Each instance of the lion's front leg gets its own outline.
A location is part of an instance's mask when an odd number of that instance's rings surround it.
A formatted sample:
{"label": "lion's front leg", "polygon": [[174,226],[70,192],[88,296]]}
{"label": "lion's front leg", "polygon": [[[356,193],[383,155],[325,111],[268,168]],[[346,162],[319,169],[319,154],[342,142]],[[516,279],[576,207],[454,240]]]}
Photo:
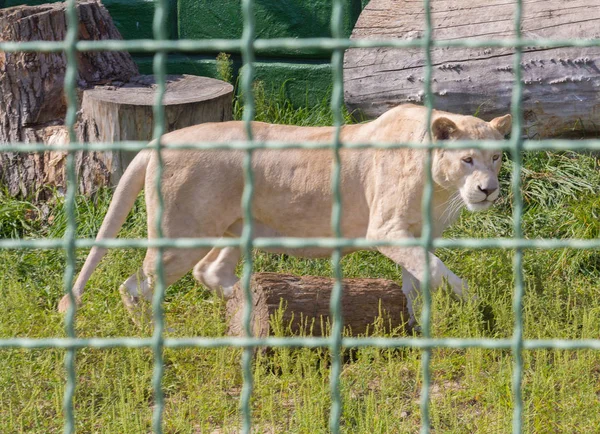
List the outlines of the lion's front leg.
{"label": "lion's front leg", "polygon": [[[414,302],[417,298],[424,280],[426,271],[425,259],[428,254],[429,262],[429,282],[431,290],[439,288],[446,280],[455,294],[462,298],[467,286],[465,282],[448,269],[438,257],[420,247],[381,247],[377,249],[383,254],[398,264],[402,266],[403,272],[403,284],[402,289],[407,299],[407,305],[410,317],[409,324],[414,324],[416,321],[414,310]],[[400,239],[413,238],[409,232],[401,231],[392,236],[388,234],[384,237],[378,237],[374,239]]]}
{"label": "lion's front leg", "polygon": [[413,327],[416,323],[414,309],[415,303],[418,299],[420,292],[420,284],[419,280],[414,277],[406,268],[402,267],[402,291],[405,296],[407,305],[407,309],[410,317],[408,323],[409,327]]}
{"label": "lion's front leg", "polygon": [[[408,310],[410,317],[408,324],[411,328],[416,325],[415,311],[417,307],[418,298],[421,293],[421,284],[419,280],[404,267],[402,267],[402,291],[405,296]],[[464,293],[467,289],[467,282],[461,279],[462,285],[460,286],[454,286],[453,289],[456,295],[460,297],[464,297]]]}
{"label": "lion's front leg", "polygon": [[239,261],[241,254],[240,248],[235,247],[227,247],[222,249],[214,248],[193,268],[193,275],[197,280],[208,288],[214,291],[220,296],[226,299],[233,295],[234,287],[239,280],[235,273],[236,267]]}

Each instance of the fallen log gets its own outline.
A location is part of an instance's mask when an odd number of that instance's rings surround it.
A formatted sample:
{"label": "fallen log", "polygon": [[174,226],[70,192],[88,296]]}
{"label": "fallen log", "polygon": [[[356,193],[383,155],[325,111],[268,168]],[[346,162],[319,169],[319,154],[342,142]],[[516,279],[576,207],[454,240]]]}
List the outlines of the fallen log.
{"label": "fallen log", "polygon": [[[250,287],[253,297],[252,329],[255,337],[265,337],[273,334],[274,315],[281,314],[280,308],[284,308],[280,325],[294,334],[311,334],[316,337],[328,334],[329,314],[329,305],[334,279],[314,276],[298,276],[274,273],[256,273],[252,275]],[[383,279],[343,279],[343,291],[341,309],[346,332],[353,335],[372,333],[375,327],[388,332],[396,330],[404,324],[409,318],[404,294],[395,282]],[[243,313],[245,304],[243,292],[239,283],[235,285],[233,297],[227,301],[228,334],[232,336],[244,336]],[[378,321],[378,326],[374,326],[374,321]]]}
{"label": "fallen log", "polygon": [[[600,118],[600,47],[558,47],[525,46],[520,67],[522,72],[524,125],[528,137],[552,137],[574,132],[596,134]],[[514,79],[513,48],[499,47],[482,48],[434,47],[432,51],[432,89],[435,95],[435,107],[442,110],[479,116],[487,120],[506,113],[510,109]],[[344,62],[344,78],[345,100],[349,111],[357,110],[369,118],[374,118],[393,106],[405,102],[423,103],[424,94],[425,56],[423,49],[368,48],[347,50]],[[481,0],[466,2],[458,0],[432,0],[433,39],[479,41],[514,38],[515,2],[492,2]],[[587,39],[600,37],[600,3],[583,0],[574,0],[567,3],[560,0],[523,0],[522,36],[527,39]],[[409,40],[423,38],[425,31],[423,2],[402,0],[371,0],[360,16],[352,34],[352,39],[378,39],[385,38]]]}

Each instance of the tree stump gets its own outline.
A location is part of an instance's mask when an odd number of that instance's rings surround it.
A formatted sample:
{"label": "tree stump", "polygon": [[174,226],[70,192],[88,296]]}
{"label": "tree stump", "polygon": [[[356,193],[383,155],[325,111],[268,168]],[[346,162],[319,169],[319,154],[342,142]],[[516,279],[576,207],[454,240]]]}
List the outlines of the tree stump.
{"label": "tree stump", "polygon": [[[66,58],[64,53],[42,53],[0,52],[0,150],[2,142],[45,142],[65,135],[61,133],[56,135],[55,126],[65,123],[66,103],[64,96],[64,78],[66,70]],[[63,41],[67,32],[64,2],[35,6],[19,6],[0,10],[0,41]],[[0,180],[13,196],[19,195],[28,196],[38,192],[48,181],[48,172],[54,170],[48,166],[57,156],[37,153],[24,153],[2,152],[0,156]],[[77,85],[83,87],[110,81],[125,82],[139,72],[129,53],[117,52],[79,52],[78,58]],[[84,40],[122,39],[108,13],[99,1],[77,1],[77,10],[79,17],[79,39]]]}
{"label": "tree stump", "polygon": [[[274,273],[255,273],[251,280],[251,289],[253,296],[253,313],[251,321],[255,337],[265,337],[273,334],[272,317],[279,311],[280,307],[284,308],[282,322],[283,326],[294,334],[311,334],[315,336],[321,336],[328,333],[327,326],[329,319],[329,305],[334,279],[314,276],[298,276]],[[373,332],[375,320],[379,321],[379,328],[389,332],[404,325],[409,318],[405,297],[400,288],[395,282],[383,279],[344,279],[341,307],[345,329],[353,335]],[[239,283],[235,285],[233,297],[227,301],[226,311],[229,322],[228,334],[232,336],[244,336],[243,319],[244,296]]]}
{"label": "tree stump", "polygon": [[[84,91],[81,109],[81,117],[78,127],[78,139],[83,142],[112,142],[130,140],[151,141],[153,134],[154,123],[153,108],[156,86],[153,76],[139,76],[120,86],[100,86]],[[232,119],[232,104],[233,86],[228,83],[214,79],[189,75],[167,75],[166,90],[163,102],[165,110],[165,131],[167,132],[206,122],[220,122]],[[120,151],[86,152],[77,160],[80,171],[80,190],[84,193],[89,192],[101,185],[115,185],[136,152]]]}
{"label": "tree stump", "polygon": [[[522,61],[523,104],[526,134],[530,137],[553,137],[574,131],[598,134],[596,125],[600,124],[600,47],[564,48],[524,47]],[[468,115],[478,114],[481,118],[488,119],[507,113],[510,108],[514,78],[512,48],[457,48],[432,48],[433,86],[436,108]],[[344,66],[345,100],[349,110],[358,110],[371,119],[393,106],[407,102],[422,103],[424,94],[425,57],[423,49],[368,48],[347,50]],[[437,40],[494,40],[514,37],[515,2],[498,3],[481,0],[466,2],[458,0],[433,0],[432,7],[433,37]],[[562,0],[524,0],[522,30],[523,38],[580,39],[599,38],[600,3],[583,0],[569,1],[568,8]],[[371,0],[360,16],[352,34],[352,39],[419,39],[425,35],[423,2],[400,0]]]}

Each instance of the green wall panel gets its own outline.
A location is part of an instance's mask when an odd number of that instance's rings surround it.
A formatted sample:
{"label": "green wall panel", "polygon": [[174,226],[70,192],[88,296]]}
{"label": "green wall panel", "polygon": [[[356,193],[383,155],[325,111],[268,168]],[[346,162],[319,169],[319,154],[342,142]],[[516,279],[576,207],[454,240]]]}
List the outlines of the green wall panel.
{"label": "green wall panel", "polygon": [[[314,106],[330,95],[332,86],[331,67],[329,63],[316,63],[296,61],[283,62],[279,61],[258,61],[254,63],[255,69],[255,80],[260,81],[267,95],[277,95],[281,93],[297,107],[306,106]],[[167,61],[167,74],[188,74],[206,76],[221,79],[217,73],[216,60],[212,57],[173,55]],[[152,58],[141,56],[134,58],[142,74],[152,74]],[[233,59],[233,67],[234,85],[241,70],[241,59]]]}
{"label": "green wall panel", "polygon": [[[217,74],[216,61],[214,57],[208,58],[194,56],[176,55],[172,55],[168,57],[167,66],[167,74],[186,74],[210,77],[220,79]],[[134,56],[134,60],[137,64],[141,74],[149,75],[153,74],[153,58],[146,56]]]}
{"label": "green wall panel", "polygon": [[258,62],[254,64],[255,68],[254,78],[262,83],[267,94],[277,95],[281,93],[297,107],[303,106],[310,107],[318,104],[330,96],[332,86],[331,65],[328,63],[299,63],[277,62]]}
{"label": "green wall panel", "polygon": [[[153,38],[152,25],[154,10],[154,2],[142,0],[104,0],[102,2],[108,10],[116,26],[124,39],[138,39]],[[26,4],[29,5],[38,5],[46,3],[54,3],[54,0],[0,0],[0,7],[8,7]],[[176,37],[175,0],[170,2],[171,6],[170,16],[168,18],[170,37]]]}
{"label": "green wall panel", "polygon": [[[255,0],[256,34],[258,38],[273,38],[288,37],[301,38],[330,36],[330,21],[332,0]],[[240,0],[178,0],[178,16],[179,38],[186,39],[209,39],[214,38],[233,39],[241,37],[243,25]],[[349,36],[362,8],[361,0],[344,0],[346,5],[343,27],[345,36]],[[306,57],[329,57],[329,53],[320,51],[296,50],[274,50],[269,53],[261,53],[279,56]]]}
{"label": "green wall panel", "polygon": [[[331,69],[329,63],[330,53],[314,51],[280,51],[263,52],[255,65],[255,77],[262,82],[266,93],[283,93],[296,106],[310,106],[318,103],[329,96],[331,91]],[[298,38],[330,36],[330,19],[332,0],[255,0],[256,29],[258,38],[294,37]],[[171,37],[195,39],[236,39],[242,34],[241,0],[170,0],[169,28]],[[144,0],[103,0],[124,39],[139,39],[152,38],[153,2]],[[168,74],[189,74],[219,78],[217,73],[215,54],[171,55],[168,62]],[[345,36],[349,35],[358,16],[369,0],[343,0],[347,3],[344,24]],[[152,56],[135,55],[141,74],[152,74]],[[36,5],[50,2],[54,0],[0,0],[0,7],[8,7],[23,4]],[[234,77],[237,77],[241,63],[240,57],[233,57]]]}

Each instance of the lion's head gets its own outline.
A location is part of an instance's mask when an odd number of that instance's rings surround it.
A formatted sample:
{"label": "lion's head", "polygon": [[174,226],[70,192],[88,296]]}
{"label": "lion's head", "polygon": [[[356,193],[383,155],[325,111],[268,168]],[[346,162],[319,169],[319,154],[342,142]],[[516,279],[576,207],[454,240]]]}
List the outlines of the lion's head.
{"label": "lion's head", "polygon": [[[434,153],[433,166],[433,174],[435,182],[446,189],[457,190],[467,208],[471,211],[485,210],[499,197],[499,187],[498,174],[501,166],[502,152],[495,150],[462,149],[458,150],[440,149]],[[432,124],[432,136],[434,141],[453,140],[501,140],[510,132],[512,123],[510,114],[496,118],[489,122],[470,116],[462,116],[451,119],[445,116],[441,116],[435,119]]]}

